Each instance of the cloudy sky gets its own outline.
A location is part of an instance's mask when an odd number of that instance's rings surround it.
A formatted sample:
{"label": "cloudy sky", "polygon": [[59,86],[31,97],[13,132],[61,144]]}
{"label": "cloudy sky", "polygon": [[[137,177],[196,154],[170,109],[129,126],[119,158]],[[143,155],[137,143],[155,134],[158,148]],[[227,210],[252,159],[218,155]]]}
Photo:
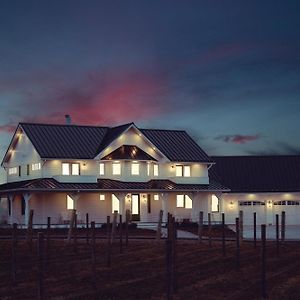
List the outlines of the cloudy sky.
{"label": "cloudy sky", "polygon": [[42,0],[33,1],[0,0],[0,156],[2,157],[18,122],[64,123],[64,114],[71,114],[74,124],[115,125],[133,121],[140,127],[178,129],[186,129],[210,155],[287,154],[300,154],[300,17],[300,1],[253,1],[210,0],[196,1],[145,1]]}

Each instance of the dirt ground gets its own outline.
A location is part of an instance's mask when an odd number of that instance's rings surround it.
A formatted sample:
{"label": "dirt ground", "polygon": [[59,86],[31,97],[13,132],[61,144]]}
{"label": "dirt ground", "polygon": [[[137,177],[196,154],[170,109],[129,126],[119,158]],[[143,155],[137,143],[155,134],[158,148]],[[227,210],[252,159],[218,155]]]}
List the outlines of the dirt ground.
{"label": "dirt ground", "polygon": [[[65,240],[54,239],[50,241],[48,255],[43,264],[44,270],[43,280],[44,294],[44,299],[166,299],[166,240],[157,241],[153,239],[147,240],[130,240],[127,248],[123,243],[123,253],[120,255],[119,240],[115,240],[112,247],[111,266],[107,267],[107,242],[104,238],[96,240],[95,265],[92,264],[92,247],[83,239],[77,242],[77,246],[67,245]],[[241,246],[239,271],[236,267],[236,244],[232,241],[226,241],[226,257],[222,256],[222,249],[220,241],[213,241],[210,248],[207,241],[201,242],[176,240],[176,275],[177,289],[172,299],[261,299],[261,247],[258,242],[256,250],[251,242],[243,242]],[[28,244],[20,239],[17,244],[16,269],[16,278],[14,282],[12,274],[12,241],[3,239],[0,243],[0,299],[4,300],[13,299],[37,299],[39,278],[36,240],[33,241],[32,253]],[[275,242],[267,242],[267,293],[269,299],[299,299],[300,291],[300,243],[290,241],[280,245],[280,256],[276,256]]]}

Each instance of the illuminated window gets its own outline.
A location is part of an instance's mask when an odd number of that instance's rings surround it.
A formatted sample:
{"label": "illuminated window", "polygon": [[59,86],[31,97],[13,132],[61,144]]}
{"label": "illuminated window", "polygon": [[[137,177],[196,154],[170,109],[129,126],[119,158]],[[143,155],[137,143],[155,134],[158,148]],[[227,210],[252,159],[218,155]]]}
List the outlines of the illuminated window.
{"label": "illuminated window", "polygon": [[187,195],[176,195],[176,206],[179,207],[185,208],[188,209],[192,209],[192,199]]}
{"label": "illuminated window", "polygon": [[62,163],[62,175],[70,175],[70,170],[69,163]]}
{"label": "illuminated window", "polygon": [[158,164],[154,164],[153,167],[154,168],[153,171],[154,176],[158,176],[159,174]]}
{"label": "illuminated window", "polygon": [[157,201],[159,200],[159,195],[158,194],[154,194],[154,200]]}
{"label": "illuminated window", "polygon": [[134,175],[139,175],[139,164],[137,163],[132,163],[131,166],[131,174]]}
{"label": "illuminated window", "polygon": [[80,168],[79,163],[71,163],[73,164],[67,163],[62,163],[62,175],[80,175]]}
{"label": "illuminated window", "polygon": [[148,162],[147,167],[147,175],[150,176],[150,164]]}
{"label": "illuminated window", "polygon": [[112,212],[117,211],[119,214],[120,206],[120,202],[118,198],[113,194],[112,195]]}
{"label": "illuminated window", "polygon": [[36,171],[41,169],[41,163],[33,163],[31,166],[32,171]]}
{"label": "illuminated window", "polygon": [[191,175],[191,168],[190,166],[176,165],[176,177],[190,177]]}
{"label": "illuminated window", "polygon": [[74,201],[68,194],[67,197],[67,208],[68,210],[73,209],[74,209]]}
{"label": "illuminated window", "polygon": [[183,166],[181,165],[176,165],[176,176],[178,177],[182,177],[183,175]]}
{"label": "illuminated window", "polygon": [[104,175],[105,174],[104,163],[100,163],[99,166],[99,173],[100,175]]}
{"label": "illuminated window", "polygon": [[216,195],[212,195],[211,200],[211,211],[214,212],[219,212],[219,200],[217,196]]}
{"label": "illuminated window", "polygon": [[17,174],[18,169],[16,168],[18,167],[13,167],[8,169],[8,173],[9,175],[13,175]]}
{"label": "illuminated window", "polygon": [[104,194],[100,194],[99,199],[102,201],[106,200],[105,199],[105,195]]}
{"label": "illuminated window", "polygon": [[121,164],[119,163],[113,163],[112,166],[112,171],[113,175],[121,175]]}
{"label": "illuminated window", "polygon": [[72,175],[80,175],[80,171],[79,164],[77,163],[72,163]]}

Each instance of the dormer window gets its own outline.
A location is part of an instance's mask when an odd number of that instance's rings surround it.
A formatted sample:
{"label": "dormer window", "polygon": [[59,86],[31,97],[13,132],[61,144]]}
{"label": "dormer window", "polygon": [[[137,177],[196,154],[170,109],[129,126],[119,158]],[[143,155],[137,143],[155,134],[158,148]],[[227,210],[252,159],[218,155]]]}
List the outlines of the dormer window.
{"label": "dormer window", "polygon": [[176,165],[176,177],[190,177],[191,175],[191,167],[187,165]]}
{"label": "dormer window", "polygon": [[115,175],[121,175],[121,166],[120,162],[114,162],[112,165],[112,174]]}
{"label": "dormer window", "polygon": [[131,165],[131,174],[134,175],[139,175],[139,163],[135,162],[134,161]]}
{"label": "dormer window", "polygon": [[154,164],[153,167],[153,172],[154,176],[159,176],[159,171],[158,164]]}
{"label": "dormer window", "polygon": [[62,163],[62,175],[72,175],[76,176],[80,175],[80,167],[79,163]]}
{"label": "dormer window", "polygon": [[32,171],[36,171],[41,169],[41,163],[33,163],[31,166]]}
{"label": "dormer window", "polygon": [[8,174],[11,175],[16,175],[18,171],[17,167],[12,167],[8,169]]}

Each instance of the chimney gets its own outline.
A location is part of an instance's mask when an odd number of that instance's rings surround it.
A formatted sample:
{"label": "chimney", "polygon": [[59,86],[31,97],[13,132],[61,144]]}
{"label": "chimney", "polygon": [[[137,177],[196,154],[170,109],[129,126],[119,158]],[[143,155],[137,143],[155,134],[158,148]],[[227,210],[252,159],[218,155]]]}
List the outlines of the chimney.
{"label": "chimney", "polygon": [[71,117],[68,113],[67,115],[66,113],[65,118],[66,125],[71,125],[72,121],[71,122]]}

